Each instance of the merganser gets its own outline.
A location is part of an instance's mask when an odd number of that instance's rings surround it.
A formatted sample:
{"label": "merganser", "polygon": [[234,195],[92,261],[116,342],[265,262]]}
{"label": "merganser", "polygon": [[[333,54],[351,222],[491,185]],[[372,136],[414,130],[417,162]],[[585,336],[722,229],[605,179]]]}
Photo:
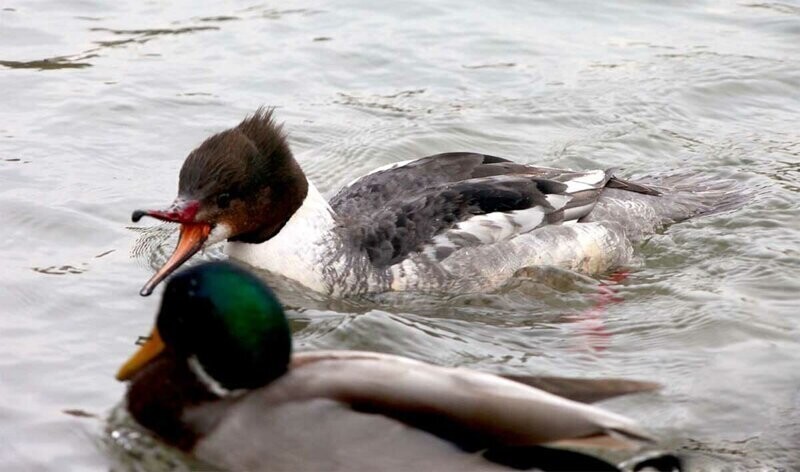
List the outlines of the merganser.
{"label": "merganser", "polygon": [[441,367],[399,356],[372,352],[327,350],[293,353],[289,324],[279,301],[261,279],[227,262],[204,263],[178,273],[167,284],[151,337],[119,370],[117,379],[130,382],[125,406],[135,420],[168,443],[190,453],[214,468],[255,471],[336,470],[402,471],[411,470],[620,470],[608,462],[556,446],[637,447],[653,439],[633,419],[581,402],[592,402],[628,393],[653,391],[658,384],[620,379],[572,379],[520,376],[504,377],[462,368]]}
{"label": "merganser", "polygon": [[632,262],[633,244],[668,224],[694,216],[738,207],[742,196],[730,181],[681,176],[637,183],[616,178],[610,170],[574,171],[520,164],[496,156],[467,152],[444,153],[398,163],[375,170],[342,188],[329,202],[312,186],[293,156],[281,126],[274,121],[272,110],[260,108],[236,127],[211,136],[188,155],[180,171],[178,196],[167,210],[135,210],[132,216],[134,223],[144,216],[181,224],[179,241],[173,254],[139,292],[148,296],[159,282],[204,247],[227,239],[226,252],[230,257],[295,280],[313,290],[336,296],[403,290],[459,292],[487,290],[500,286],[522,268],[551,265],[594,275]]}

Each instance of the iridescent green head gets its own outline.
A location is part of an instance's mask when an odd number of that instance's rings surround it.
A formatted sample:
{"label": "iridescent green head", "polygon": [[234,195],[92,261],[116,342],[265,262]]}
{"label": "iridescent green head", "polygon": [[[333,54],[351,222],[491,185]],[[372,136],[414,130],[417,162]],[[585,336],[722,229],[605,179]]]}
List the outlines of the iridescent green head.
{"label": "iridescent green head", "polygon": [[[226,262],[212,262],[198,265],[178,273],[167,283],[152,338],[120,371],[117,378],[128,379],[162,350],[172,350],[176,356],[188,359],[194,358],[206,373],[226,389],[254,388],[264,385],[285,372],[291,356],[291,332],[282,307],[272,291],[259,279],[245,270]],[[163,347],[148,346],[154,338]]]}

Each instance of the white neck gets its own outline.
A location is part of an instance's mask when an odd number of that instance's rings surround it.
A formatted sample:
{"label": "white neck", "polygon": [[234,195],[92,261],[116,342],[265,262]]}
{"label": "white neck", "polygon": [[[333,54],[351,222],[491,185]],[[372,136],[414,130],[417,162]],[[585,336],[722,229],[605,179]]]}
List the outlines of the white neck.
{"label": "white neck", "polygon": [[285,233],[287,229],[303,227],[303,228],[314,229],[318,232],[323,229],[326,231],[332,229],[335,223],[334,218],[334,212],[327,201],[310,181],[308,181],[308,192],[302,204],[276,236],[270,240],[274,240]]}
{"label": "white neck", "polygon": [[297,281],[316,291],[323,292],[327,290],[322,275],[321,256],[332,236],[332,230],[335,226],[334,213],[326,200],[310,182],[308,182],[308,193],[301,206],[291,217],[278,234],[269,240],[259,244],[229,242],[226,249],[229,256],[243,261],[253,266],[279,274]]}

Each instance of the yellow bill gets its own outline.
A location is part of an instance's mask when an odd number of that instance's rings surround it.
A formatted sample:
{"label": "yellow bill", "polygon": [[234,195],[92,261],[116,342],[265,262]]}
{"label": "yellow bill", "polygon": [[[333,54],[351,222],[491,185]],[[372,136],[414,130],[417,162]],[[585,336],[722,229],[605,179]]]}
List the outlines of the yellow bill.
{"label": "yellow bill", "polygon": [[116,379],[120,381],[128,380],[139,371],[148,364],[163,351],[165,347],[157,328],[154,328],[147,342],[138,349],[120,368],[116,375]]}

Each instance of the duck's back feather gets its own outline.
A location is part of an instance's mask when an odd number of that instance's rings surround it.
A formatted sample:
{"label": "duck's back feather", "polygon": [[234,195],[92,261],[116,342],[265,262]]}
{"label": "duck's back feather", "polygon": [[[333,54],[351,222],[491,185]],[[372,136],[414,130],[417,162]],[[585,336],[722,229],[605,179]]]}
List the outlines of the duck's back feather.
{"label": "duck's back feather", "polygon": [[514,447],[495,447],[477,451],[467,451],[430,433],[380,415],[354,411],[341,402],[325,399],[312,399],[307,401],[290,402],[268,412],[252,410],[237,421],[226,422],[216,434],[199,443],[194,453],[208,462],[228,470],[284,472],[310,471],[349,472],[355,471],[390,472],[423,471],[454,472],[532,470],[540,472],[573,470],[616,471],[620,469],[600,459],[574,451],[540,446]]}
{"label": "duck's back feather", "polygon": [[[495,447],[527,447],[556,441],[607,435],[644,440],[649,437],[631,420],[595,407],[578,403],[496,376],[463,369],[440,367],[390,355],[362,352],[321,351],[295,355],[289,372],[266,388],[248,394],[229,404],[216,404],[188,411],[185,419],[204,418],[205,424],[196,426],[207,431],[197,447],[198,456],[221,453],[244,437],[262,438],[252,444],[236,444],[237,453],[243,457],[261,457],[265,448],[298,451],[305,447],[311,455],[339,457],[354,464],[370,465],[369,470],[381,470],[380,461],[392,461],[426,453],[442,461],[451,460],[469,470],[469,463],[478,459],[455,448],[477,451]],[[238,468],[249,468],[246,458],[245,463],[232,465]],[[378,460],[372,466],[364,461]],[[220,418],[209,423],[208,418]],[[353,457],[360,453],[367,457]]]}

